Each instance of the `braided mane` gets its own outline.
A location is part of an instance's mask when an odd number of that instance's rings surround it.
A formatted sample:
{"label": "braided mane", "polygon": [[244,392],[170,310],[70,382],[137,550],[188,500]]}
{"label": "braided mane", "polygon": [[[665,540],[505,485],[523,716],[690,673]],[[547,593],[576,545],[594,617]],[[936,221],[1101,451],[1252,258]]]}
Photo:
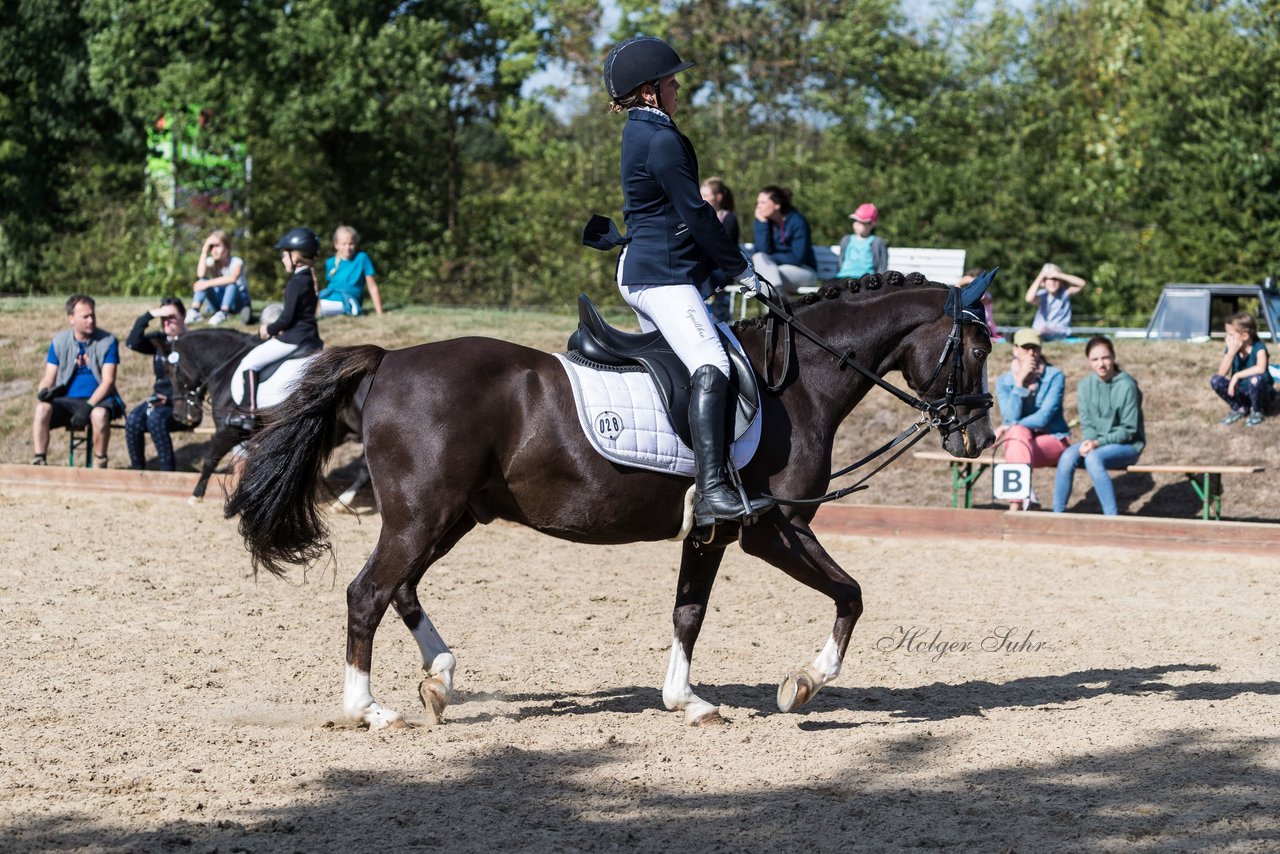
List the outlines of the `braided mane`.
{"label": "braided mane", "polygon": [[[786,302],[785,307],[792,309],[802,306],[813,305],[823,300],[837,299],[846,294],[874,293],[882,291],[885,287],[906,287],[915,288],[933,285],[944,288],[948,286],[931,282],[921,273],[915,271],[905,275],[897,271],[887,271],[883,274],[867,274],[857,279],[837,279],[821,283],[818,290]],[[756,317],[736,322],[732,328],[736,331],[762,328],[766,321],[767,315],[760,315]]]}

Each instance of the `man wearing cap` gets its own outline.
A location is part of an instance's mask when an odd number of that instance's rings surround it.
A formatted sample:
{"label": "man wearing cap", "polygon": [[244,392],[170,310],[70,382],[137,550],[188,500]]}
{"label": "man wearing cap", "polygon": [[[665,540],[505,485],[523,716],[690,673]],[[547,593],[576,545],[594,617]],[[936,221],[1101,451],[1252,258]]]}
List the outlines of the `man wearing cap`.
{"label": "man wearing cap", "polygon": [[[1061,371],[1046,362],[1043,356],[1041,336],[1034,329],[1022,328],[1014,336],[1013,359],[1010,370],[999,377],[996,386],[996,395],[1002,422],[996,433],[996,440],[1003,443],[1003,458],[1005,462],[1030,464],[1033,468],[1055,466],[1069,443],[1070,432],[1064,416],[1065,377]],[[1026,506],[1039,503],[1033,490]],[[1011,510],[1023,510],[1022,502],[1012,502]]]}
{"label": "man wearing cap", "polygon": [[888,266],[887,246],[884,241],[873,233],[878,222],[878,209],[873,203],[862,203],[849,217],[853,222],[853,234],[844,236],[840,244],[840,267],[836,277],[854,279],[870,273],[884,273]]}

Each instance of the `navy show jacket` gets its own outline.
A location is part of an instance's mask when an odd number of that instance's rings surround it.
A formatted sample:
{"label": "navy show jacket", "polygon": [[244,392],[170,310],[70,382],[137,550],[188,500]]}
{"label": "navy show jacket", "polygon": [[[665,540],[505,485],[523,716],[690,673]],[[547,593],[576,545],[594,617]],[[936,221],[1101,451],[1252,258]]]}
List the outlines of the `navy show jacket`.
{"label": "navy show jacket", "polygon": [[700,284],[716,266],[735,279],[748,268],[739,247],[730,239],[711,205],[700,197],[697,158],[690,140],[679,132],[669,117],[647,109],[630,110],[622,133],[621,170],[627,250],[623,260],[621,282],[626,285]]}

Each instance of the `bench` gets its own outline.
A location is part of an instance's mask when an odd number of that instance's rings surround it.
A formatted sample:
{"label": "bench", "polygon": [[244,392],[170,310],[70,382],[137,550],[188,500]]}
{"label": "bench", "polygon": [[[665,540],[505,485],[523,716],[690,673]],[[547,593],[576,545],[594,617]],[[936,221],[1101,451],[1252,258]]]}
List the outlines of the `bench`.
{"label": "bench", "polygon": [[[888,251],[888,269],[905,273],[920,272],[929,280],[953,285],[963,275],[966,253],[965,249],[942,249],[889,246]],[[827,281],[835,279],[839,269],[840,257],[840,246],[836,244],[827,246],[815,245],[816,269],[819,281]],[[730,294],[730,317],[734,312],[734,306],[737,295],[741,290],[740,286],[732,283],[723,289]],[[819,290],[817,285],[798,288],[797,293],[804,295]],[[750,257],[754,248],[752,243],[744,243],[741,247],[746,256]],[[738,318],[745,319],[747,312],[747,300],[743,300]]]}
{"label": "bench", "polygon": [[913,453],[914,458],[929,461],[948,462],[951,476],[952,508],[959,508],[963,499],[963,509],[973,509],[972,496],[974,483],[980,478],[985,471],[997,462],[994,451],[986,451],[973,459],[957,458],[946,452],[934,451],[919,451]]}
{"label": "bench", "polygon": [[[1133,473],[1168,474],[1181,474],[1185,476],[1202,502],[1201,519],[1206,520],[1220,520],[1223,474],[1256,474],[1265,472],[1264,466],[1137,464],[1122,470],[1114,470],[1112,474]],[[994,451],[987,451],[973,459],[956,458],[945,452],[923,451],[913,453],[914,458],[929,461],[947,462],[950,468],[953,509],[962,506],[966,509],[972,509],[973,487],[985,471],[997,462]]]}
{"label": "bench", "polygon": [[[92,468],[93,462],[93,428],[90,422],[81,432],[69,425],[66,428],[69,438],[68,467],[76,467],[75,457],[77,449],[84,449],[84,468]],[[110,423],[111,427],[123,430],[124,422],[122,418],[117,418]]]}
{"label": "bench", "polygon": [[1127,468],[1127,473],[1181,474],[1185,476],[1202,503],[1201,519],[1206,520],[1220,520],[1222,488],[1221,475],[1226,474],[1256,474],[1265,472],[1264,466],[1180,465],[1168,465],[1162,464],[1146,465],[1138,464]]}

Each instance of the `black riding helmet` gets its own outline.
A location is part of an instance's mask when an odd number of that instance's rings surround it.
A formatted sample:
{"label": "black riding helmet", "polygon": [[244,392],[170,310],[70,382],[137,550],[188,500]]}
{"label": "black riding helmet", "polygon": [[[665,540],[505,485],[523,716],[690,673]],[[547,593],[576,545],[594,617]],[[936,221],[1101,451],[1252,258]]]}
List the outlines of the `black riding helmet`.
{"label": "black riding helmet", "polygon": [[650,36],[637,36],[626,40],[613,47],[607,56],[603,68],[603,73],[606,89],[611,99],[616,100],[627,95],[639,86],[677,73],[693,66],[693,62],[683,61],[674,49],[663,40]]}
{"label": "black riding helmet", "polygon": [[297,251],[310,258],[315,257],[319,250],[320,242],[316,233],[307,227],[296,227],[287,232],[277,243],[275,248],[282,250],[288,250]]}

